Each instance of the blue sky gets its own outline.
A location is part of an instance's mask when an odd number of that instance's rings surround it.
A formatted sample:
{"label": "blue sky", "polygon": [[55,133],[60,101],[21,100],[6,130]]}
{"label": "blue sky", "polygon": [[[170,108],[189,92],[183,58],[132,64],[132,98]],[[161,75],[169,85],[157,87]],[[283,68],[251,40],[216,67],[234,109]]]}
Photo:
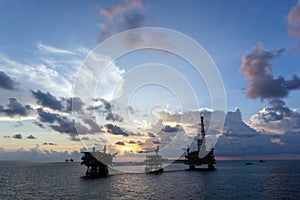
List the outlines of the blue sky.
{"label": "blue sky", "polygon": [[[151,26],[171,29],[185,34],[200,44],[213,59],[222,77],[226,93],[225,124],[224,129],[217,134],[220,138],[216,148],[216,153],[221,156],[231,156],[296,154],[300,153],[296,145],[300,138],[299,89],[300,89],[299,72],[300,7],[297,1],[181,1],[60,1],[18,1],[0,1],[0,21],[1,27],[0,44],[0,159],[5,159],[14,154],[19,160],[18,153],[23,152],[32,153],[32,157],[45,154],[66,156],[65,151],[71,152],[97,144],[101,149],[106,143],[112,152],[117,151],[121,152],[119,156],[135,154],[140,149],[151,148],[157,144],[166,145],[172,138],[165,127],[171,126],[178,132],[187,133],[190,126],[186,121],[178,121],[176,117],[185,114],[180,113],[180,104],[171,91],[158,85],[145,86],[135,92],[130,102],[114,101],[112,89],[119,84],[121,92],[126,80],[126,75],[138,65],[154,62],[168,65],[184,76],[194,90],[200,105],[184,111],[187,116],[194,116],[197,109],[209,116],[216,111],[211,109],[209,92],[202,77],[197,75],[189,63],[173,55],[149,50],[129,53],[114,61],[99,84],[96,100],[84,100],[83,95],[76,100],[72,90],[79,75],[87,71],[80,71],[81,64],[88,60],[85,56],[104,39],[116,33],[130,29]],[[80,121],[76,126],[78,133],[74,133],[71,126],[74,119],[69,108],[73,96],[73,105],[77,103],[85,113],[89,112],[89,118],[80,114]],[[112,61],[108,57],[102,57],[100,63],[104,64]],[[259,150],[253,152],[253,146],[249,145],[249,140],[257,145]],[[148,133],[154,133],[156,137],[150,137]],[[211,120],[206,116],[208,125]],[[112,102],[112,108],[107,107]],[[184,86],[176,85],[179,89]]]}

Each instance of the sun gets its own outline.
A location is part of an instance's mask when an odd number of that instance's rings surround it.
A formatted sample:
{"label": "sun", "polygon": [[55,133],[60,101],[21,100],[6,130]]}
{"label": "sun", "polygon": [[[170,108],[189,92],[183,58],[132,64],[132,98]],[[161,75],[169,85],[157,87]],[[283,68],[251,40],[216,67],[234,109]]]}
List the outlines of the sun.
{"label": "sun", "polygon": [[127,152],[132,154],[136,154],[142,149],[138,146],[134,146],[130,145],[131,146],[122,145],[124,146],[120,146],[118,147],[119,153],[119,155],[124,156],[124,153]]}

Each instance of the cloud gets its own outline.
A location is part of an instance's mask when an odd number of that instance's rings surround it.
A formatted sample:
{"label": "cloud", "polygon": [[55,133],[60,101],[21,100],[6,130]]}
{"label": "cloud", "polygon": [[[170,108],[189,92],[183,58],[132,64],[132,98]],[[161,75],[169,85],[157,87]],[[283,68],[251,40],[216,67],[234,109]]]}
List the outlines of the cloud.
{"label": "cloud", "polygon": [[50,108],[54,110],[71,112],[83,112],[83,105],[84,107],[85,103],[83,103],[82,99],[78,97],[68,98],[62,98],[59,100],[54,96],[48,92],[43,92],[39,90],[37,91],[36,92],[31,90],[31,92],[34,97],[39,105]]}
{"label": "cloud", "polygon": [[106,115],[105,118],[106,120],[113,121],[121,122],[125,119],[123,117],[118,114],[114,113],[113,113],[112,109],[113,107],[113,103],[106,100],[102,98],[98,98],[100,99],[95,99],[96,102],[100,101],[103,104],[96,107],[90,107],[86,110],[94,110],[94,109],[101,113],[105,114]]}
{"label": "cloud", "polygon": [[36,91],[31,90],[31,92],[34,97],[39,105],[50,108],[54,110],[62,110],[63,108],[63,106],[60,101],[57,100],[56,97],[55,97],[49,93],[50,92],[45,93],[39,90],[35,92]]}
{"label": "cloud", "polygon": [[284,51],[284,49],[281,49],[273,51],[267,51],[264,46],[261,44],[253,48],[252,52],[242,58],[242,64],[240,68],[240,72],[244,74],[245,78],[248,82],[247,89],[247,97],[253,99],[259,98],[264,99],[280,98],[287,97],[290,91],[300,89],[300,79],[296,74],[290,80],[286,80],[282,75],[277,78],[274,78],[272,74],[272,69],[273,65],[269,62],[273,59],[281,55]]}
{"label": "cloud", "polygon": [[82,119],[75,122],[75,121],[71,119],[69,115],[53,113],[44,111],[42,108],[37,109],[39,120],[42,122],[48,123],[48,126],[54,130],[61,133],[65,133],[70,135],[72,140],[76,141],[80,141],[80,138],[77,138],[78,135],[83,134],[92,134],[99,133],[103,132],[100,127],[95,121],[94,117],[87,117],[89,116],[82,117]]}
{"label": "cloud", "polygon": [[226,115],[225,121],[223,129],[223,136],[230,137],[251,137],[256,136],[258,135],[257,131],[249,126],[243,122],[241,113],[240,109],[237,108],[234,112],[228,112]]}
{"label": "cloud", "polygon": [[81,137],[80,140],[85,141],[87,141],[91,139],[88,137]]}
{"label": "cloud", "polygon": [[45,128],[45,126],[41,123],[38,121],[34,121],[32,122],[41,128]]}
{"label": "cloud", "polygon": [[261,110],[256,114],[252,116],[251,117],[252,126],[256,128],[257,130],[268,133],[277,134],[283,134],[286,132],[295,132],[300,131],[300,114],[297,110],[289,108],[290,107],[285,106],[285,102],[281,100],[277,99],[274,99],[269,102],[269,106]]}
{"label": "cloud", "polygon": [[66,100],[67,105],[66,106],[66,110],[70,112],[70,111],[75,112],[82,112],[83,110],[83,106],[84,104],[81,98],[77,97],[73,97],[75,98],[70,98]]}
{"label": "cloud", "polygon": [[44,142],[43,145],[48,145],[53,146],[57,145],[57,144],[50,142]]}
{"label": "cloud", "polygon": [[[86,103],[90,101],[96,97],[100,97],[105,100],[110,101],[118,97],[122,91],[118,89],[121,89],[124,81],[123,77],[125,70],[115,65],[115,62],[107,55],[99,54],[94,51],[89,54],[88,57],[82,65],[82,67],[78,70],[76,79],[76,83],[73,89],[74,92],[72,96],[79,97]],[[95,89],[95,91],[93,92],[90,91]],[[117,88],[116,90],[116,86],[121,86]]]}
{"label": "cloud", "polygon": [[61,133],[66,133],[70,135],[71,136],[77,135],[77,131],[73,122],[74,121],[70,121],[66,116],[62,116],[58,114],[54,113],[47,112],[40,108],[36,111],[38,111],[39,120],[42,122],[45,122],[49,124],[49,128],[50,127],[54,130]]}
{"label": "cloud", "polygon": [[109,113],[107,113],[106,118],[106,120],[115,121],[122,122],[123,121],[123,117],[117,114]]}
{"label": "cloud", "polygon": [[89,118],[85,118],[83,119],[84,123],[88,125],[88,129],[87,132],[90,133],[98,133],[103,132],[100,127],[96,122],[95,118],[91,117]]}
{"label": "cloud", "polygon": [[[98,39],[100,42],[112,35],[116,33],[135,28],[141,27],[143,23],[145,20],[145,16],[144,12],[145,8],[141,1],[139,0],[127,0],[122,4],[115,4],[110,7],[111,8],[105,9],[101,9],[100,11],[101,15],[105,17],[105,22],[100,24],[101,32]],[[137,42],[139,39],[139,37],[133,38],[135,37],[131,37],[132,42]]]}
{"label": "cloud", "polygon": [[229,112],[227,113],[223,130],[223,134],[220,136],[218,141],[215,147],[215,152],[217,156],[240,156],[249,155],[272,154],[277,154],[285,149],[277,143],[271,140],[274,139],[272,135],[268,135],[258,132],[245,123],[242,119],[241,110],[237,109],[233,112]]}
{"label": "cloud", "polygon": [[18,99],[13,98],[9,98],[9,102],[6,106],[6,109],[4,106],[0,106],[0,114],[2,114],[6,115],[10,117],[19,116],[27,116],[32,112],[33,108],[29,105],[23,105],[16,100]]}
{"label": "cloud", "polygon": [[77,55],[79,54],[74,53],[74,52],[63,49],[56,48],[48,45],[45,45],[39,42],[38,44],[37,42],[37,48],[42,51],[46,53],[59,54],[64,54]]}
{"label": "cloud", "polygon": [[73,121],[70,121],[67,117],[63,117],[59,116],[61,117],[57,119],[58,124],[53,124],[49,125],[52,129],[58,132],[62,133],[66,133],[68,134],[72,137],[78,135],[77,128],[76,130],[75,125]]}
{"label": "cloud", "polygon": [[180,125],[177,125],[173,127],[169,125],[166,125],[162,130],[162,131],[167,132],[177,132],[183,129]]}
{"label": "cloud", "polygon": [[161,142],[157,140],[152,141],[153,144],[161,144]]}
{"label": "cloud", "polygon": [[106,124],[106,127],[109,133],[116,135],[122,135],[126,137],[130,136],[129,135],[126,131],[115,125],[111,124]]}
{"label": "cloud", "polygon": [[17,87],[15,87],[19,84],[16,82],[9,76],[4,72],[2,71],[0,71],[0,88],[6,90],[17,90]]}
{"label": "cloud", "polygon": [[3,160],[14,160],[35,161],[63,161],[67,158],[72,158],[79,161],[82,154],[78,151],[69,152],[65,151],[56,151],[52,149],[49,149],[51,150],[41,148],[39,145],[35,145],[37,146],[28,150],[20,149],[16,150],[18,151],[12,152],[8,151],[3,148],[0,147],[0,159]]}
{"label": "cloud", "polygon": [[125,145],[125,143],[120,141],[119,141],[114,144],[121,145]]}
{"label": "cloud", "polygon": [[13,135],[13,138],[18,139],[22,139],[22,137],[23,139],[22,134],[18,133],[19,134]]}
{"label": "cloud", "polygon": [[[298,41],[299,42],[300,37],[300,4],[298,3],[297,5],[292,8],[287,16],[288,24],[289,24],[288,33],[290,36],[295,37]],[[292,48],[292,52],[300,52],[300,43],[299,43],[298,44],[296,47]]]}
{"label": "cloud", "polygon": [[150,132],[148,132],[148,136],[151,137],[156,137],[154,133]]}
{"label": "cloud", "polygon": [[35,139],[37,138],[32,135],[30,135],[26,138],[29,139]]}
{"label": "cloud", "polygon": [[41,108],[37,109],[37,111],[39,116],[39,120],[42,122],[53,123],[59,119],[60,118],[58,114],[47,112],[46,112]]}
{"label": "cloud", "polygon": [[[1,67],[5,68],[8,73],[15,77],[18,81],[22,83],[23,90],[35,89],[39,89],[43,91],[49,91],[58,95],[66,95],[71,96],[72,90],[72,82],[75,72],[76,67],[79,67],[82,61],[78,58],[74,59],[65,57],[60,59],[56,58],[51,59],[51,57],[43,58],[38,54],[28,58],[23,58],[28,62],[24,63],[21,61],[14,60],[4,55],[0,54],[0,63]],[[25,95],[22,93],[23,97]]]}

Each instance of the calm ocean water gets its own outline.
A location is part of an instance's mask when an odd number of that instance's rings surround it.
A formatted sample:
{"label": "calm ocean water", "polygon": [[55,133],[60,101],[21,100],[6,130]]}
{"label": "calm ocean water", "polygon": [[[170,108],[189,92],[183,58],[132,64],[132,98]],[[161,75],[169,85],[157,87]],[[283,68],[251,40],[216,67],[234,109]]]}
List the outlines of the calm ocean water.
{"label": "calm ocean water", "polygon": [[116,174],[103,178],[93,179],[86,179],[82,178],[85,172],[85,167],[76,162],[72,163],[44,163],[22,162],[2,162],[0,164],[0,200],[11,199],[163,199],[243,199],[300,199],[300,161],[268,161],[264,163],[253,161],[254,165],[245,165],[246,161],[218,161],[216,166],[217,170],[208,172],[192,171],[188,171],[182,170],[186,167],[182,164],[174,164],[168,167],[165,173],[159,174],[130,174],[128,173]]}

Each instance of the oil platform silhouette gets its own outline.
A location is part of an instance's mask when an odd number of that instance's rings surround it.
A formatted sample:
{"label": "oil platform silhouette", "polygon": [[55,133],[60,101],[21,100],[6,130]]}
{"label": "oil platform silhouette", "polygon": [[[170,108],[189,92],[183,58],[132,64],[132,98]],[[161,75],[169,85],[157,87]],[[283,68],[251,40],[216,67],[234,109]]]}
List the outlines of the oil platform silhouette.
{"label": "oil platform silhouette", "polygon": [[214,152],[214,148],[209,148],[211,149],[207,150],[206,145],[205,135],[204,122],[204,118],[201,114],[201,119],[200,126],[197,130],[197,135],[196,139],[197,143],[197,150],[195,151],[190,152],[190,148],[189,147],[186,149],[186,153],[185,157],[184,164],[188,165],[190,170],[197,170],[196,166],[200,166],[206,164],[207,164],[208,168],[197,168],[200,170],[205,170],[203,169],[210,170],[215,169],[214,165],[215,163]]}
{"label": "oil platform silhouette", "polygon": [[86,175],[86,177],[93,178],[102,177],[108,175],[109,171],[108,169],[108,165],[112,165],[113,158],[118,152],[114,154],[112,154],[106,153],[106,146],[104,146],[103,152],[95,151],[95,147],[93,147],[93,151],[86,151],[80,152],[84,154],[81,159],[83,159],[82,160],[81,164],[87,166]]}

